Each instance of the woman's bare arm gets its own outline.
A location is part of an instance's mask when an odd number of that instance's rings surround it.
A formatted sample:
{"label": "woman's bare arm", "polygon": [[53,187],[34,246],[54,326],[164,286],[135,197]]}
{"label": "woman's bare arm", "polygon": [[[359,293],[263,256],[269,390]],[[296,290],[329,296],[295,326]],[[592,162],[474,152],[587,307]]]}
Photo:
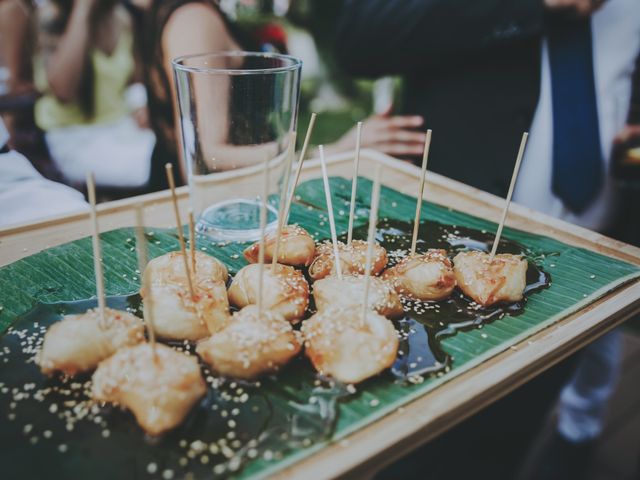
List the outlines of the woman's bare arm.
{"label": "woman's bare arm", "polygon": [[32,89],[31,79],[26,72],[26,62],[31,52],[28,47],[28,38],[31,33],[30,24],[30,12],[25,6],[20,3],[21,0],[11,0],[0,4],[0,32],[2,32],[2,45],[0,45],[9,73],[8,85],[10,93],[21,93],[24,91]]}
{"label": "woman's bare arm", "polygon": [[[231,50],[238,50],[239,47],[228,31],[219,13],[209,6],[199,3],[192,3],[183,6],[176,10],[169,19],[162,34],[162,45],[164,57],[164,67],[171,86],[176,133],[179,155],[182,156],[180,124],[176,88],[171,63],[172,59],[184,55]],[[214,111],[206,106],[211,103],[202,94],[199,99],[198,114],[201,126],[207,130],[200,135],[212,144],[226,141],[226,109],[219,109]],[[184,161],[181,161],[183,177],[186,179]],[[204,151],[209,150],[204,146]]]}
{"label": "woman's bare arm", "polygon": [[90,16],[94,0],[75,0],[73,9],[64,33],[57,41],[55,47],[46,50],[45,56],[47,80],[52,93],[62,102],[68,103],[76,100],[83,78],[85,63],[88,59],[88,52],[90,40]]}

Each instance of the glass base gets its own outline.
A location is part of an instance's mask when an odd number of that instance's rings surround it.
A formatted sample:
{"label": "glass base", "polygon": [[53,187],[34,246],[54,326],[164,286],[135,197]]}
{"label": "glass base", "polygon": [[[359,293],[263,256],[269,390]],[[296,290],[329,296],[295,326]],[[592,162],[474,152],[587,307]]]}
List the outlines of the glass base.
{"label": "glass base", "polygon": [[[231,199],[211,205],[204,210],[198,219],[196,226],[197,232],[207,236],[216,241],[229,241],[246,242],[260,240],[260,210],[261,204],[259,200],[251,199]],[[271,205],[267,204],[267,220],[266,233],[277,228],[278,211]]]}

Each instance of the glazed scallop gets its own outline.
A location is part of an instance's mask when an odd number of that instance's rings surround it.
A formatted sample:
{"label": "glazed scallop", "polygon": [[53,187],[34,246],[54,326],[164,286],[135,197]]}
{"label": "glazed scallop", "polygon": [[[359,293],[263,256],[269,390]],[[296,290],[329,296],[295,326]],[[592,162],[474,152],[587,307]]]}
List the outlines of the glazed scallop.
{"label": "glazed scallop", "polygon": [[437,301],[449,297],[456,285],[456,280],[450,260],[447,256],[445,250],[432,249],[422,254],[407,256],[394,266],[384,271],[382,278],[386,281],[400,294],[415,299],[426,301]]}
{"label": "glazed scallop", "polygon": [[[155,283],[170,284],[180,283],[181,284],[186,284],[186,279],[184,263],[181,251],[174,251],[155,258],[148,263],[143,274],[143,287],[151,282]],[[195,251],[195,273],[191,272],[195,284],[210,281],[219,281],[225,283],[228,278],[228,271],[225,265],[215,258],[200,251]],[[188,251],[189,268],[193,271],[190,253]]]}
{"label": "glazed scallop", "polygon": [[[343,276],[342,280],[332,276],[313,282],[313,292],[316,308],[319,311],[338,308],[343,309],[356,308],[361,306],[364,297],[366,277],[359,274],[359,276]],[[386,317],[396,317],[403,314],[403,307],[399,296],[388,284],[378,277],[370,277],[370,283],[368,297],[369,308]]]}
{"label": "glazed scallop", "polygon": [[526,274],[528,266],[527,261],[520,256],[509,254],[498,254],[491,260],[488,253],[477,251],[466,251],[458,254],[454,259],[454,271],[458,286],[464,294],[470,297],[477,303],[484,306],[488,306],[500,302],[515,302],[521,300],[526,286]]}
{"label": "glazed scallop", "polygon": [[[277,262],[282,264],[301,267],[310,265],[314,258],[315,250],[315,242],[309,233],[301,227],[294,225],[287,225],[282,229]],[[270,232],[265,237],[265,262],[269,263],[272,261],[276,244],[276,232]],[[244,257],[251,263],[257,263],[259,259],[259,241],[244,251]]]}
{"label": "glazed scallop", "polygon": [[139,425],[149,434],[158,435],[174,428],[181,423],[192,408],[205,394],[206,386],[201,374],[196,356],[188,356],[162,344],[155,344],[156,355],[148,342],[139,345],[120,350],[114,355],[101,363],[93,376],[91,396],[96,401],[107,402],[124,406],[133,413]]}
{"label": "glazed scallop", "polygon": [[185,340],[194,341],[207,337],[225,326],[230,317],[228,296],[225,284],[219,281],[204,281],[194,285],[195,298],[191,298],[188,287],[183,284],[150,283],[147,287],[140,292],[144,302],[144,308],[148,310],[153,319],[154,331],[159,338],[167,340]]}
{"label": "glazed scallop", "polygon": [[328,309],[318,313],[304,322],[302,328],[306,354],[318,372],[346,383],[357,383],[373,376],[390,367],[396,359],[399,342],[397,333],[391,321],[375,312],[367,311],[365,319],[361,308],[351,308],[349,309]]}
{"label": "glazed scallop", "polygon": [[[302,273],[290,266],[276,264],[275,266],[269,265],[264,265],[263,304],[265,309],[281,315],[290,322],[296,323],[303,317],[308,305],[309,295],[309,286]],[[236,275],[228,291],[229,300],[231,304],[239,308],[251,305],[257,304],[260,264],[251,264],[242,268]]]}
{"label": "glazed scallop", "polygon": [[112,355],[120,348],[133,345],[144,341],[144,326],[141,319],[127,312],[106,308],[104,327],[100,326],[100,314],[98,309],[92,309],[80,315],[68,315],[62,320],[51,325],[45,334],[42,348],[37,357],[37,362],[43,373],[48,375],[59,372],[69,375],[73,375],[95,369],[100,362]]}
{"label": "glazed scallop", "polygon": [[254,379],[266,373],[275,371],[284,365],[300,351],[301,345],[289,322],[282,315],[265,309],[259,316],[257,306],[249,305],[234,314],[227,327],[198,344],[196,351],[203,361],[209,365],[213,371],[221,375],[234,378],[249,380]]}
{"label": "glazed scallop", "polygon": [[[359,240],[353,240],[350,244],[338,243],[338,246],[342,275],[356,274],[365,274],[366,264],[367,242]],[[334,257],[333,245],[328,241],[317,246],[315,258],[309,268],[309,274],[312,279],[317,280],[335,274]],[[378,275],[386,267],[388,259],[386,250],[380,245],[376,243],[374,246],[371,274]]]}

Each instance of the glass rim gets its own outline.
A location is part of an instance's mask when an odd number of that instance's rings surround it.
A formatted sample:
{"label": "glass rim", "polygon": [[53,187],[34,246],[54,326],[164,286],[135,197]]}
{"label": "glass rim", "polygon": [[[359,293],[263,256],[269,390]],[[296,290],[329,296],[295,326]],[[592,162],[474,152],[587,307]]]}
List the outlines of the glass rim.
{"label": "glass rim", "polygon": [[[293,71],[299,69],[303,63],[301,59],[290,55],[269,52],[237,51],[230,50],[220,52],[193,54],[180,56],[171,60],[172,67],[177,71],[192,73],[235,75],[248,75],[271,74]],[[207,57],[214,58],[237,57],[253,57],[257,58],[285,60],[290,61],[290,65],[252,69],[243,69],[187,66],[182,63],[187,60]]]}

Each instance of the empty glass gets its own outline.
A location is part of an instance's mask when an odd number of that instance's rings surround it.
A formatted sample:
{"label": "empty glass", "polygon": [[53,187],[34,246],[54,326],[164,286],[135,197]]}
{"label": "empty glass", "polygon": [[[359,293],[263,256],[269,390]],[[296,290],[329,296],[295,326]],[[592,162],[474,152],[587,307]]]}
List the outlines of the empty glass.
{"label": "empty glass", "polygon": [[222,52],[218,53],[180,57],[172,61],[177,86],[182,136],[182,151],[194,212],[197,216],[197,230],[218,240],[250,241],[259,238],[260,196],[264,192],[263,169],[265,162],[269,162],[269,207],[267,229],[272,229],[277,223],[278,204],[285,163],[285,155],[297,121],[301,61],[291,56],[267,53],[243,52]]}

